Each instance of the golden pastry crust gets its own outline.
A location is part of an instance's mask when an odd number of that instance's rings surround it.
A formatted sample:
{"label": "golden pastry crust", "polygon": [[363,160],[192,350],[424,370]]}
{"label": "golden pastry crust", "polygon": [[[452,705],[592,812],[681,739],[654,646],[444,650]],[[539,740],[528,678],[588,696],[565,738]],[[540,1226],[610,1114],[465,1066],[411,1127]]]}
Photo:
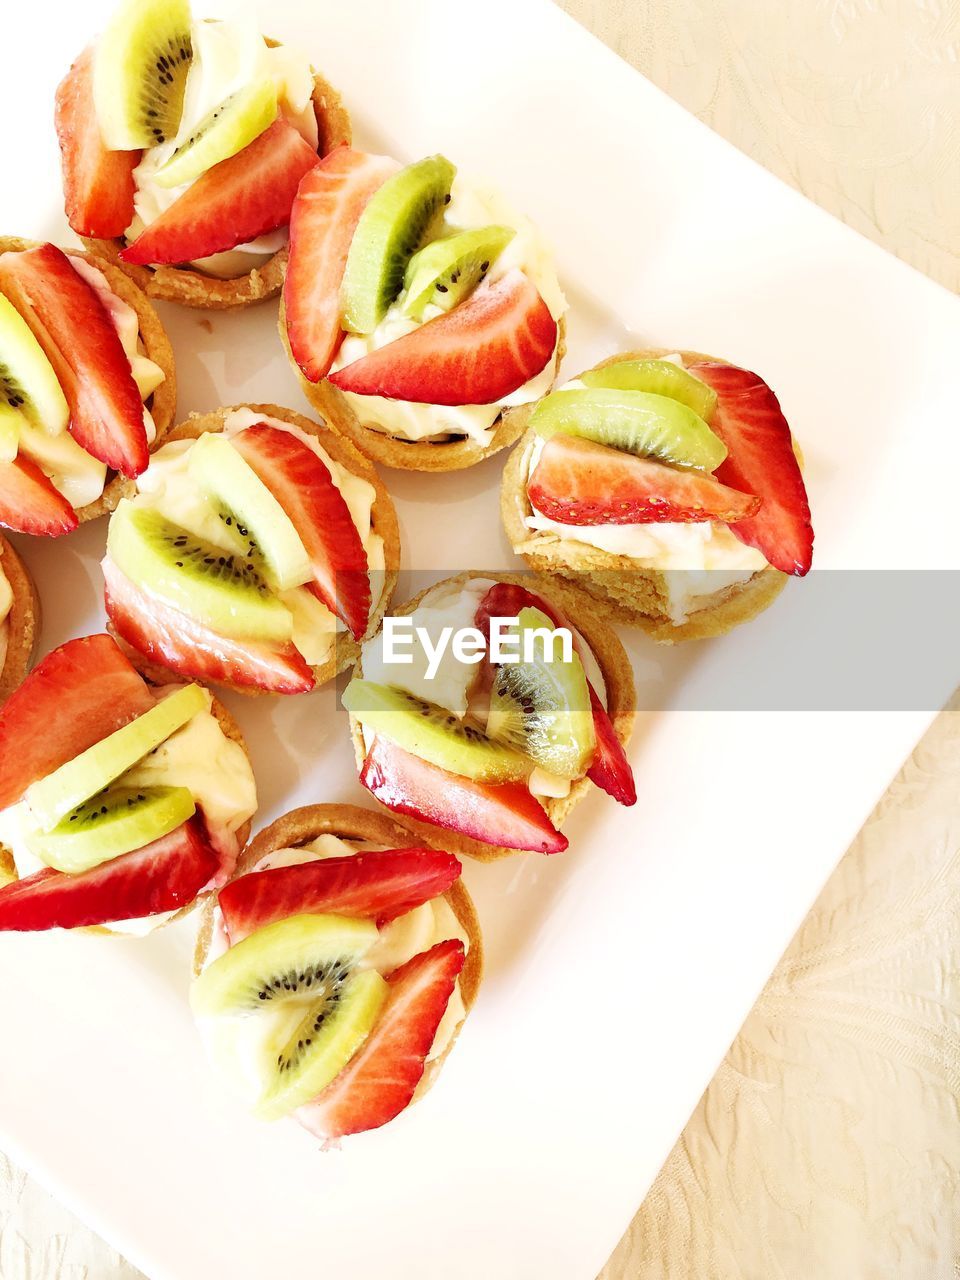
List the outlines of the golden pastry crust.
{"label": "golden pastry crust", "polygon": [[[141,339],[145,355],[162,369],[165,378],[146,400],[145,406],[150,412],[156,428],[156,436],[150,447],[151,453],[162,445],[175,417],[177,389],[173,349],[156,311],[146,295],[123,271],[91,253],[69,246],[63,252],[81,258],[103,273],[112,292],[130,306],[137,314]],[[100,498],[76,510],[79,522],[84,523],[112,512],[122,497],[131,495],[135,490],[135,481],[108,470],[105,486]],[[41,242],[15,237],[0,237],[0,252],[19,252],[39,246]]]}
{"label": "golden pastry crust", "polygon": [[31,575],[9,541],[0,533],[0,572],[6,579],[11,589],[12,599],[10,611],[5,620],[7,631],[6,651],[0,673],[0,705],[20,685],[31,665],[39,636],[41,617],[40,600]]}
{"label": "golden pastry crust", "polygon": [[[365,639],[375,633],[390,602],[397,580],[401,555],[399,526],[391,498],[371,463],[347,441],[318,423],[291,410],[271,404],[240,404],[203,414],[192,414],[168,433],[165,443],[186,439],[198,439],[202,434],[222,431],[229,415],[239,409],[246,409],[296,426],[306,434],[315,437],[332,458],[347,470],[369,482],[376,492],[371,514],[372,530],[383,538],[385,563],[381,595],[371,614]],[[334,653],[325,663],[312,667],[318,688],[356,661],[361,646],[349,633],[338,633]],[[183,679],[158,664],[153,663],[119,637],[108,622],[108,629],[132,664],[149,680],[156,682],[172,678]],[[258,696],[268,691],[226,683],[225,686],[245,695]]]}
{"label": "golden pastry crust", "polygon": [[[126,243],[122,238],[108,240],[83,237],[83,242],[98,259],[106,261],[125,273],[150,297],[198,309],[219,310],[250,306],[277,296],[282,288],[288,252],[286,245],[262,265],[239,277],[222,280],[192,268],[167,265],[152,267],[125,263],[119,256]],[[313,103],[319,131],[318,156],[323,157],[337,146],[351,143],[352,133],[350,116],[338,92],[319,74],[314,73]],[[269,47],[276,47],[278,42],[265,37]]]}
{"label": "golden pastry crust", "polygon": [[[463,571],[425,589],[393,612],[400,617],[413,613],[425,596],[442,585],[464,584],[476,578],[516,584],[527,588],[559,606],[591,650],[601,674],[604,688],[599,690],[619,741],[626,747],[636,719],[636,692],[631,664],[622,643],[607,623],[597,616],[592,600],[570,585],[530,573]],[[424,822],[405,814],[401,821],[430,845],[484,862],[530,852],[481,842],[463,834]],[[594,785],[586,776],[574,782],[565,798],[546,798],[544,807],[552,823],[558,830],[574,808]],[[358,772],[362,769],[366,751],[359,722],[350,714],[350,726]],[[362,679],[362,664],[358,659],[355,675]]]}
{"label": "golden pastry crust", "polygon": [[[661,644],[721,635],[756,616],[771,604],[785,587],[788,576],[768,565],[741,583],[734,584],[700,598],[684,622],[676,625],[670,618],[668,586],[663,572],[639,566],[628,556],[611,553],[585,544],[537,534],[526,525],[526,518],[534,513],[527,495],[528,458],[535,434],[527,426],[535,404],[516,411],[524,414],[523,437],[506,462],[501,485],[501,518],[512,547],[532,568],[553,578],[560,576],[588,594],[598,614],[613,623],[641,628]],[[656,359],[672,353],[664,349],[645,349],[617,354],[593,367],[600,368],[625,360]],[[686,364],[700,359],[723,363],[716,357],[689,351],[679,351]]]}

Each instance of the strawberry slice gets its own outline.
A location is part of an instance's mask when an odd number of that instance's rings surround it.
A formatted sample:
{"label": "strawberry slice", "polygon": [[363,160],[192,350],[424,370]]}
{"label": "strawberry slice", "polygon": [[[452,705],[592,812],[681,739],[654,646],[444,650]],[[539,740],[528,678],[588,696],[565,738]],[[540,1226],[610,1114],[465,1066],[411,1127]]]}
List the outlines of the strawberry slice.
{"label": "strawberry slice", "polygon": [[143,917],[180,908],[190,903],[217,872],[217,856],[203,837],[201,825],[193,818],[173,832],[137,850],[108,861],[75,876],[47,868],[0,889],[0,931],[27,931],[88,926]]}
{"label": "strawberry slice", "polygon": [[359,781],[387,808],[466,835],[484,843],[545,853],[561,852],[568,847],[568,839],[555,829],[542,806],[522,783],[487,784],[460,777],[422,760],[385,739],[375,738],[363,764]]}
{"label": "strawberry slice", "polygon": [[150,709],[156,701],[152,693],[109,635],[99,634],[70,641],[49,653],[0,708],[0,810],[19,800],[28,787]]}
{"label": "strawberry slice", "polygon": [[220,894],[219,901],[230,942],[234,944],[268,924],[300,913],[319,914],[327,913],[375,919],[380,927],[447,891],[461,873],[461,862],[450,853],[426,848],[404,848],[328,858],[297,865],[271,868],[245,875],[229,884]]}
{"label": "strawberry slice", "polygon": [[328,372],[342,336],[339,293],[349,249],[359,218],[371,196],[400,165],[391,159],[339,146],[303,177],[291,212],[289,256],[283,294],[286,329],[292,355],[307,380],[318,383]]}
{"label": "strawberry slice", "polygon": [[132,175],[141,158],[141,151],[111,151],[104,146],[93,100],[93,46],[81,54],[57,89],[55,108],[55,125],[61,153],[61,166],[66,212],[69,224],[78,235],[109,239],[122,236],[134,217],[135,182]]}
{"label": "strawberry slice", "polygon": [[693,470],[681,470],[578,437],[557,435],[547,440],[527,489],[532,506],[548,518],[573,526],[659,522],[736,521],[755,513],[761,503],[758,498],[723,485],[705,473]]}
{"label": "strawberry slice", "polygon": [[210,168],[119,254],[126,262],[142,265],[188,262],[236,247],[288,223],[297,188],[305,173],[317,162],[317,155],[296,129],[281,117],[244,149]]}
{"label": "strawberry slice", "polygon": [[457,307],[329,376],[329,380],[343,391],[438,405],[480,404],[497,402],[512,393],[543,369],[555,351],[558,326],[530,278],[515,268],[498,280],[482,284]]}
{"label": "strawberry slice", "polygon": [[289,432],[261,423],[233,435],[232,442],[283,508],[306,547],[314,577],[307,587],[344,622],[358,641],[367,629],[371,600],[367,555],[348,507],[325,464],[309,446]]}
{"label": "strawberry slice", "polygon": [[105,581],[105,604],[108,617],[118,636],[146,657],[187,677],[261,689],[268,692],[291,694],[311,691],[316,684],[312,671],[292,643],[272,645],[255,641],[240,641],[219,635],[204,624],[150,596],[119,571],[108,557],[101,563]]}
{"label": "strawberry slice", "polygon": [[416,956],[388,976],[389,994],[376,1024],[360,1050],[328,1087],[312,1101],[294,1112],[298,1121],[318,1138],[333,1139],[378,1128],[395,1118],[411,1101],[424,1072],[425,1061],[465,961],[465,952],[461,940],[447,940]]}
{"label": "strawberry slice", "polygon": [[690,371],[713,388],[719,398],[713,428],[727,446],[728,456],[717,470],[716,477],[725,484],[762,497],[760,512],[731,524],[731,531],[744,543],[761,551],[771,565],[787,574],[803,576],[811,569],[814,538],[806,489],[793,446],[791,433],[774,392],[754,373],[731,365],[705,362],[690,365]]}
{"label": "strawberry slice", "polygon": [[55,537],[71,532],[78,527],[78,518],[73,508],[32,460],[21,454],[12,461],[0,464],[0,525],[18,532]]}
{"label": "strawberry slice", "polygon": [[70,409],[69,432],[88,453],[125,476],[136,477],[146,468],[149,456],[142,401],[116,328],[96,291],[75,269],[66,255],[54,245],[47,244],[22,252],[9,252],[0,256],[0,287],[28,324],[54,368]]}

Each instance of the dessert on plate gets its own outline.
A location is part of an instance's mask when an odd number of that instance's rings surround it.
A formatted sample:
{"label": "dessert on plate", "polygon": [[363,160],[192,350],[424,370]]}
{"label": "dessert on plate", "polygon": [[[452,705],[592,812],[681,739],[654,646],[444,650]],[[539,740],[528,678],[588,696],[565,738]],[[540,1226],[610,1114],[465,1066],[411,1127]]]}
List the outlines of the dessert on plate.
{"label": "dessert on plate", "polygon": [[593,783],[625,806],[636,802],[635,782],[624,749],[633,725],[636,703],[632,671],[624,648],[610,627],[594,615],[585,596],[532,574],[491,574],[467,571],[425,590],[384,620],[384,629],[366,643],[341,701],[349,713],[361,784],[428,842],[485,861],[526,850],[549,854],[563,851],[569,842],[558,828]]}
{"label": "dessert on plate", "polygon": [[613,621],[640,626],[662,643],[718,635],[755,616],[776,598],[790,575],[805,576],[812,564],[813,537],[810,510],[797,448],[775,394],[757,374],[700,353],[641,350],[611,357],[526,410],[526,432],[504,468],[501,509],[505,530],[515,550],[536,570],[572,580],[592,597],[599,613]]}
{"label": "dessert on plate", "polygon": [[0,705],[21,682],[29,669],[38,636],[40,623],[40,604],[36,589],[28,570],[10,543],[0,534]]}
{"label": "dessert on plate", "polygon": [[237,875],[206,908],[198,938],[191,1003],[212,1060],[256,1114],[270,1120],[289,1115],[326,1143],[387,1124],[430,1087],[451,1049],[476,996],[482,969],[481,934],[472,902],[460,880],[461,863],[450,853],[422,846],[407,827],[392,818],[349,805],[327,804],[295,809],[261,832],[244,851]]}
{"label": "dessert on plate", "polygon": [[198,684],[148,685],[107,634],[74,639],[46,656],[0,708],[0,924],[0,931],[95,927],[114,933],[143,935],[164,924],[231,876],[258,803],[252,771],[239,730],[227,712]]}
{"label": "dessert on plate", "polygon": [[172,349],[156,312],[144,294],[122,272],[82,251],[0,236],[0,526],[40,536],[59,536],[111,510],[147,465],[150,451],[161,442],[175,414],[176,386]]}
{"label": "dessert on plate", "polygon": [[566,306],[549,250],[530,220],[514,212],[498,193],[462,175],[448,159],[436,154],[404,167],[389,158],[341,146],[310,171],[301,182],[290,220],[290,244],[280,321],[281,333],[309,399],[337,429],[375,460],[396,468],[440,472],[471,466],[517,439],[523,427],[516,410],[550,390],[563,352],[563,316]]}
{"label": "dessert on plate", "polygon": [[355,659],[362,639],[375,631],[395,585],[400,555],[398,527],[392,503],[372,465],[346,440],[301,415],[275,405],[241,405],[191,417],[171,431],[138,483],[135,495],[122,501],[110,521],[103,568],[109,626],[136,665],[154,681],[177,675],[226,684],[242,692],[301,693],[327,681]]}
{"label": "dessert on plate", "polygon": [[247,305],[277,295],[282,282],[290,211],[299,181],[321,156],[350,138],[350,119],[335,90],[313,69],[305,55],[262,36],[250,20],[195,20],[187,0],[123,0],[104,32],[76,60],[56,92],[56,114],[66,212],[71,227],[95,254],[123,268],[149,296],[206,309]]}

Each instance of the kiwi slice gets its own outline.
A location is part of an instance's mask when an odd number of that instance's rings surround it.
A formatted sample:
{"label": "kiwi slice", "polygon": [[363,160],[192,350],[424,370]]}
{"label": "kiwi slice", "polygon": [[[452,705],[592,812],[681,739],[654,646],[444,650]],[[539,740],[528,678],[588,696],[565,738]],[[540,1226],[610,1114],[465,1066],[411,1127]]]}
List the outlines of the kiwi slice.
{"label": "kiwi slice", "polygon": [[170,188],[192,181],[218,163],[238,153],[264,132],[276,118],[278,111],[276,84],[272,79],[265,79],[250,85],[229,96],[208,114],[186,140],[175,149],[170,159],[155,172],[154,179],[160,187]]}
{"label": "kiwi slice", "polygon": [[531,415],[530,424],[543,438],[561,434],[578,436],[634,454],[652,456],[667,464],[712,472],[723,462],[727,453],[725,445],[700,416],[679,401],[657,394],[620,389],[592,388],[559,390],[545,397]]}
{"label": "kiwi slice", "polygon": [[187,76],[192,61],[191,16],[188,0],[124,0],[96,44],[93,83],[95,109],[105,145],[112,150],[133,150],[157,146],[174,137],[179,129]]}
{"label": "kiwi slice", "polygon": [[375,329],[391,304],[401,292],[408,262],[438,225],[456,173],[455,167],[440,154],[416,162],[388,178],[370,199],[362,213],[351,241],[341,289],[341,300],[344,327],[351,332],[370,333]]}
{"label": "kiwi slice", "polygon": [[10,407],[0,396],[0,464],[13,461],[18,453],[20,433],[24,419],[17,409]]}
{"label": "kiwi slice", "polygon": [[[589,766],[595,746],[595,736],[588,684],[580,658],[575,651],[566,663],[542,644],[533,644],[533,660],[501,664],[492,686],[487,728],[491,737],[517,748],[549,772],[570,780],[581,777]],[[555,631],[554,624],[541,610],[526,606],[519,612],[516,630],[521,634],[538,630]],[[547,661],[547,653],[555,660]]]}
{"label": "kiwi slice", "polygon": [[142,715],[109,735],[28,788],[23,798],[44,832],[52,832],[59,822],[85,801],[101,792],[201,711],[209,710],[209,694],[198,684],[181,687],[162,699]]}
{"label": "kiwi slice", "polygon": [[295,527],[276,498],[238,451],[224,435],[208,433],[200,437],[189,451],[189,471],[205,491],[221,505],[220,515],[226,525],[249,538],[249,554],[270,585],[280,590],[286,590],[309,581],[312,576],[308,554]]}
{"label": "kiwi slice", "polygon": [[515,231],[508,227],[495,225],[461,232],[434,241],[417,252],[409,261],[405,276],[405,294],[402,310],[415,319],[421,319],[428,306],[437,306],[444,310],[451,309],[468,296],[485,277],[492,264],[515,235]]}
{"label": "kiwi slice", "polygon": [[292,614],[274,594],[257,569],[244,557],[230,554],[169,521],[155,509],[133,505],[129,500],[122,500],[111,520],[107,540],[107,552],[119,570],[140,586],[180,610],[209,624],[211,628],[228,636],[258,640],[287,641],[292,635]]}
{"label": "kiwi slice", "polygon": [[581,374],[581,381],[588,387],[622,389],[653,393],[676,400],[687,406],[708,423],[716,412],[717,394],[712,388],[682,367],[665,360],[648,359],[644,360],[624,360]]}
{"label": "kiwi slice", "polygon": [[0,407],[21,412],[31,424],[52,435],[65,431],[69,418],[69,408],[52,366],[29,326],[9,300],[0,293]]}
{"label": "kiwi slice", "polygon": [[80,873],[118,856],[143,847],[176,829],[194,814],[196,807],[192,793],[186,788],[163,786],[142,789],[119,786],[102,792],[75,808],[48,833],[28,834],[26,842],[31,851],[49,866],[67,873]]}
{"label": "kiwi slice", "polygon": [[462,777],[493,782],[523,779],[530,771],[529,762],[508,746],[490,739],[480,726],[468,720],[461,720],[444,709],[397,688],[354,677],[344,692],[341,704],[366,728],[383,736],[421,759]]}
{"label": "kiwi slice", "polygon": [[309,1101],[336,1077],[361,1046],[374,1025],[386,999],[388,985],[375,969],[357,971],[357,964],[379,935],[374,922],[332,915],[298,915],[261,928],[229,949],[202,973],[191,990],[191,1005],[197,1016],[270,1014],[269,1030],[264,1039],[261,1062],[264,1087],[257,1109],[263,1118],[276,1118]]}

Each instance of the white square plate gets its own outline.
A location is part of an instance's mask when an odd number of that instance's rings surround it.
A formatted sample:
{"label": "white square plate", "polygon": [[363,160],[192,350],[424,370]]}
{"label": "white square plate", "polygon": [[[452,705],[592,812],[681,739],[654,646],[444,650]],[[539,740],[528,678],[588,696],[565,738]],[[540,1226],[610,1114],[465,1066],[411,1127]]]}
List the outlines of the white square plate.
{"label": "white square plate", "polygon": [[[140,943],[71,936],[0,937],[4,1053],[0,1065],[0,1145],[156,1280],[326,1275],[339,1279],[586,1280],[598,1271],[639,1203],[773,965],[839,857],[931,716],[929,710],[886,714],[666,711],[643,717],[631,749],[642,798],[632,811],[592,795],[570,821],[571,851],[552,860],[531,856],[465,870],[484,924],[490,962],[480,1001],[430,1098],[383,1131],[348,1141],[340,1153],[323,1154],[295,1125],[262,1126],[237,1111],[208,1073],[186,1009],[190,922]],[[629,341],[710,351],[758,369],[776,389],[806,452],[820,568],[944,568],[957,565],[955,479],[960,467],[955,395],[960,303],[793,193],[705,129],[544,0],[349,0],[273,0],[260,14],[270,34],[301,45],[347,97],[361,141],[411,159],[438,150],[502,187],[553,240],[571,303],[569,373]],[[14,5],[5,16],[3,232],[64,240],[51,106],[56,81],[112,8],[112,0]],[[231,699],[250,743],[262,796],[261,823],[304,801],[363,799],[332,690],[295,700]],[[163,308],[178,358],[181,414],[247,399],[305,407],[275,334],[275,305],[219,317]],[[501,456],[469,472],[435,477],[386,473],[402,518],[406,566],[435,570],[513,565],[496,508]],[[105,532],[102,523],[61,542],[17,540],[40,584],[46,618],[44,648],[101,626],[98,561]],[[674,655],[632,638],[638,678],[676,690],[721,679],[725,663],[769,656],[816,593],[797,582],[768,614],[730,637]]]}

